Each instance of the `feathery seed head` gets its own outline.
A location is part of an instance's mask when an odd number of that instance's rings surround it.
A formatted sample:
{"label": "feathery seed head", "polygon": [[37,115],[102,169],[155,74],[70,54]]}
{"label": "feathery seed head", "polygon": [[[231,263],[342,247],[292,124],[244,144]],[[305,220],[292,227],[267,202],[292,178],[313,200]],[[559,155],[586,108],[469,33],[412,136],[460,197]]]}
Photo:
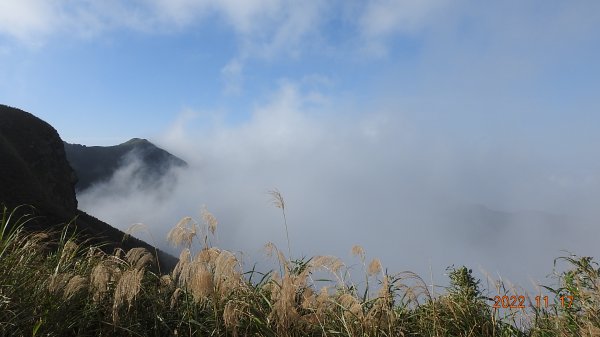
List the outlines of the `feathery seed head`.
{"label": "feathery seed head", "polygon": [[177,223],[175,227],[184,227],[188,225],[193,220],[192,217],[188,216],[187,216],[185,217],[184,217]]}
{"label": "feathery seed head", "polygon": [[235,269],[237,265],[237,260],[234,254],[226,250],[222,250],[219,254],[214,261],[215,270],[215,274],[219,275],[228,276],[235,274]]}
{"label": "feathery seed head", "polygon": [[271,288],[272,292],[271,294],[274,301],[272,307],[272,311],[269,316],[276,321],[280,330],[287,331],[300,317],[296,307],[296,291],[299,289],[295,283],[295,277],[287,274],[282,279],[279,287],[276,286]]}
{"label": "feathery seed head", "polygon": [[169,275],[164,275],[160,277],[160,284],[161,288],[166,289],[171,289],[174,283],[172,277]]}
{"label": "feathery seed head", "polygon": [[276,245],[271,242],[267,242],[264,247],[265,251],[268,256],[272,256],[274,251],[277,250]]}
{"label": "feathery seed head", "polygon": [[133,267],[137,269],[141,269],[154,262],[154,259],[151,253],[144,248],[139,247],[137,248],[133,248],[128,251],[126,255],[126,259]]}
{"label": "feathery seed head", "polygon": [[131,306],[135,298],[139,292],[141,288],[141,283],[143,278],[144,272],[143,268],[139,270],[135,269],[129,269],[124,272],[118,282],[115,290],[113,306],[113,319],[115,322],[118,321],[118,311],[121,305],[126,302]]}
{"label": "feathery seed head", "polygon": [[373,259],[370,263],[368,267],[368,271],[367,272],[369,276],[372,276],[381,272],[382,268],[381,263],[379,259]]}
{"label": "feathery seed head", "polygon": [[339,304],[343,307],[353,315],[360,318],[363,314],[362,307],[358,299],[353,295],[348,293],[343,293],[338,299]]}
{"label": "feathery seed head", "polygon": [[242,279],[240,271],[238,270],[239,264],[235,255],[228,251],[223,250],[215,260],[214,265],[214,270],[216,282],[216,286],[222,296],[230,292],[239,287],[242,283]]}
{"label": "feathery seed head", "polygon": [[378,295],[379,298],[386,300],[391,300],[392,295],[390,292],[389,285],[389,277],[386,275],[383,279],[381,287],[379,290]]}
{"label": "feathery seed head", "polygon": [[276,246],[276,245],[271,242],[269,242],[264,246],[266,252],[269,257],[273,256],[274,253],[277,254],[277,259],[278,257],[279,262],[284,268],[285,273],[287,273],[289,268],[289,264],[287,260],[283,254]]}
{"label": "feathery seed head", "polygon": [[364,324],[372,327],[377,326],[388,325],[394,318],[395,313],[393,309],[393,296],[389,289],[389,277],[386,275],[383,280],[381,287],[379,290],[378,296],[373,305],[370,309],[365,319]]}
{"label": "feathery seed head", "polygon": [[311,268],[318,269],[323,268],[331,271],[336,274],[344,265],[342,261],[338,258],[330,255],[324,256],[318,256],[311,261]]}
{"label": "feathery seed head", "polygon": [[40,241],[48,239],[50,236],[45,232],[35,232],[30,238],[31,240]]}
{"label": "feathery seed head", "polygon": [[90,276],[90,280],[91,286],[93,290],[93,300],[96,302],[102,299],[104,295],[108,290],[108,285],[111,279],[112,269],[105,264],[101,262],[92,269]]}
{"label": "feathery seed head", "polygon": [[142,231],[148,231],[148,226],[142,223],[135,223],[131,225],[130,225],[128,229],[125,232],[126,236],[129,236]]}
{"label": "feathery seed head", "polygon": [[363,261],[365,257],[365,252],[363,247],[359,245],[354,245],[352,248],[352,255],[360,257]]}
{"label": "feathery seed head", "polygon": [[215,216],[206,209],[206,206],[203,206],[201,213],[203,220],[210,232],[214,235],[218,224],[218,222]]}
{"label": "feathery seed head", "polygon": [[268,194],[270,194],[272,198],[272,202],[275,206],[275,207],[279,208],[283,210],[285,209],[285,203],[283,198],[279,190],[277,189],[272,190],[268,191]]}
{"label": "feathery seed head", "polygon": [[303,297],[302,308],[310,313],[303,315],[302,320],[310,325],[319,325],[328,319],[326,317],[332,310],[330,297],[328,293],[327,287],[323,287],[317,294],[311,288],[307,288],[304,290]]}
{"label": "feathery seed head", "polygon": [[64,293],[64,297],[65,299],[69,299],[74,295],[85,288],[87,285],[87,279],[84,277],[78,275],[74,275],[68,282],[68,283],[65,288]]}
{"label": "feathery seed head", "polygon": [[46,242],[50,236],[47,233],[43,232],[38,232],[31,235],[27,236],[22,247],[24,249],[30,249],[34,251],[37,250],[42,250],[46,246]]}
{"label": "feathery seed head", "polygon": [[68,240],[64,245],[62,250],[61,255],[59,262],[61,265],[68,261],[72,259],[77,251],[79,246],[73,241],[72,240]]}
{"label": "feathery seed head", "polygon": [[217,248],[213,247],[209,248],[205,248],[203,249],[196,255],[195,260],[202,263],[209,264],[214,264],[216,260],[219,256],[221,254],[221,250]]}
{"label": "feathery seed head", "polygon": [[173,279],[178,279],[183,274],[185,270],[187,270],[189,265],[191,262],[191,253],[189,249],[185,247],[180,254],[179,259],[179,260],[172,272]]}
{"label": "feathery seed head", "polygon": [[120,248],[116,248],[114,251],[113,256],[117,262],[120,260],[122,260],[125,255],[125,254],[124,250]]}
{"label": "feathery seed head", "polygon": [[237,327],[246,305],[242,302],[230,300],[225,305],[223,313],[223,319],[226,327],[234,330],[234,336],[238,335],[237,334]]}
{"label": "feathery seed head", "polygon": [[47,240],[51,237],[47,234],[49,233],[41,232],[37,232],[31,236],[29,241],[36,242],[34,243],[39,243],[43,241]]}
{"label": "feathery seed head", "polygon": [[214,287],[213,276],[211,272],[204,268],[201,268],[191,275],[187,283],[187,287],[191,291],[195,302],[199,303],[205,300],[214,293]]}
{"label": "feathery seed head", "polygon": [[188,248],[191,246],[193,239],[197,234],[197,228],[194,222],[190,227],[189,225],[192,221],[192,217],[185,217],[177,223],[175,227],[170,230],[167,236],[167,240],[174,246],[183,246]]}

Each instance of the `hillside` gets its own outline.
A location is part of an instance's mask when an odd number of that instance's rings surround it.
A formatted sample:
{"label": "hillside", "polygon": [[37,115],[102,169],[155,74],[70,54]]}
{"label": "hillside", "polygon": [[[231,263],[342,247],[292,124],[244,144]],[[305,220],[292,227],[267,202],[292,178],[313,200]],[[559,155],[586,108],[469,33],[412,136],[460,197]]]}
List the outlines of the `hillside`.
{"label": "hillside", "polygon": [[[77,180],[77,176],[69,164],[61,138],[52,126],[31,114],[22,110],[4,105],[0,105],[0,165],[0,203],[10,208],[24,204],[33,205],[36,209],[36,213],[42,217],[28,224],[33,229],[46,229],[50,228],[61,229],[73,219],[79,233],[93,244],[105,243],[104,250],[111,251],[117,248],[125,248],[142,247],[153,250],[152,246],[133,237],[123,241],[124,233],[113,227],[78,209],[74,186]],[[172,267],[176,261],[172,256],[159,251],[160,263],[167,268]]]}
{"label": "hillside", "polygon": [[188,164],[181,159],[158,147],[145,139],[134,138],[124,143],[113,146],[88,146],[77,144],[64,143],[65,150],[67,159],[77,175],[78,181],[74,188],[79,192],[87,189],[95,184],[108,180],[119,168],[135,160],[140,160],[140,165],[135,174],[139,176],[145,183],[149,184],[161,177],[172,167],[184,167]]}
{"label": "hillside", "polygon": [[76,181],[76,175],[67,162],[65,152],[58,134],[54,128],[45,122],[30,114],[21,110],[0,105],[0,153],[2,157],[0,164],[0,200],[9,204],[31,203],[43,210],[53,214],[74,214],[78,208],[73,186]]}

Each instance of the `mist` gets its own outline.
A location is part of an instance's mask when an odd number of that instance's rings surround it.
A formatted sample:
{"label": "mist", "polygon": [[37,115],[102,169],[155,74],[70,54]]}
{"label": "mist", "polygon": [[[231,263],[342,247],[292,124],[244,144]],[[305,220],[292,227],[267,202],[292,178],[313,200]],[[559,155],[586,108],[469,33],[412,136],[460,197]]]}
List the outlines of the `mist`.
{"label": "mist", "polygon": [[133,173],[139,162],[132,158],[107,182],[93,187],[78,195],[80,208],[123,230],[135,223],[145,223],[152,234],[138,233],[139,237],[178,256],[178,251],[165,242],[166,233],[185,215],[201,221],[200,210],[203,205],[218,218],[216,245],[242,254],[247,267],[266,259],[263,248],[265,243],[273,242],[283,251],[288,252],[281,210],[273,206],[268,190],[278,189],[284,197],[293,257],[333,254],[351,265],[359,262],[349,254],[353,244],[363,245],[369,259],[377,256],[391,273],[409,270],[436,284],[445,284],[445,267],[467,265],[482,279],[486,275],[507,280],[527,288],[539,283],[548,284],[554,258],[572,253],[595,256],[599,231],[596,225],[599,178],[584,170],[590,158],[580,158],[565,165],[556,149],[542,149],[533,142],[507,135],[473,143],[446,134],[469,129],[446,127],[444,131],[423,122],[407,107],[379,105],[369,111],[300,83],[285,82],[279,85],[270,98],[250,111],[247,119],[232,123],[223,123],[220,112],[183,111],[164,132],[150,140],[190,163],[189,167],[174,169],[152,188],[140,184]]}

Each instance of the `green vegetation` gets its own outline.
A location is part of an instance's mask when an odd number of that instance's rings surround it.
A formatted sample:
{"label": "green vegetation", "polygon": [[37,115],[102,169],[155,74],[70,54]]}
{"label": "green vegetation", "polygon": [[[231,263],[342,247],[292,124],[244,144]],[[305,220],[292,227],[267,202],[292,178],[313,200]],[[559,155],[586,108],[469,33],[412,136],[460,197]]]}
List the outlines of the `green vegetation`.
{"label": "green vegetation", "polygon": [[[551,297],[548,307],[535,305],[535,299],[528,298],[524,309],[495,309],[479,282],[466,267],[449,268],[450,286],[438,292],[413,273],[389,274],[377,259],[369,260],[360,245],[351,250],[364,269],[364,280],[355,285],[349,278],[350,272],[339,259],[331,256],[319,256],[308,259],[292,260],[271,243],[266,246],[279,263],[281,271],[263,274],[255,270],[244,272],[235,254],[215,247],[211,244],[217,225],[216,218],[204,209],[201,225],[188,217],[179,222],[169,234],[168,240],[182,248],[178,264],[171,273],[162,275],[156,272],[154,254],[142,248],[107,253],[63,232],[28,232],[23,227],[31,216],[4,208],[1,213],[0,240],[0,335],[29,336],[346,336],[600,336],[600,269],[591,258],[561,257],[571,268],[556,274],[558,287],[546,289]],[[330,280],[324,288],[313,277],[328,272]],[[560,297],[572,298],[572,305],[561,305]],[[500,283],[494,294],[505,287]],[[508,290],[498,295],[512,295]]]}

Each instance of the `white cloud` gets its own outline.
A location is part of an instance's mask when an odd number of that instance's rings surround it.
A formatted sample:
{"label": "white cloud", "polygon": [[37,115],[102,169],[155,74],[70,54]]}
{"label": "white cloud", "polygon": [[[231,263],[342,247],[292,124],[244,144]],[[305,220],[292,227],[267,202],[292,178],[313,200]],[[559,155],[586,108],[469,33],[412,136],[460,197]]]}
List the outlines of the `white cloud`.
{"label": "white cloud", "polygon": [[448,0],[421,0],[417,1],[407,0],[374,0],[367,3],[365,7],[362,15],[359,19],[359,26],[362,37],[367,45],[367,50],[375,54],[382,54],[386,52],[386,48],[385,39],[395,34],[413,35],[436,21],[436,17],[442,9],[450,4]]}
{"label": "white cloud", "polygon": [[216,11],[220,12],[235,29],[238,33],[246,35],[259,33],[260,29],[267,25],[276,17],[280,14],[282,8],[286,6],[285,1],[277,0],[251,0],[242,2],[234,0],[225,0],[221,1],[214,1],[213,4]]}
{"label": "white cloud", "polygon": [[304,46],[312,44],[315,39],[310,39],[311,34],[317,34],[327,12],[328,2],[324,0],[305,2],[278,0],[223,1],[211,0],[174,0],[132,1],[124,2],[115,0],[97,1],[84,0],[75,2],[66,0],[49,1],[37,0],[24,0],[22,1],[0,1],[0,34],[24,43],[34,45],[44,44],[50,37],[65,37],[88,38],[119,29],[129,29],[150,34],[195,29],[207,18],[215,18],[224,23],[238,40],[239,48],[237,55],[227,64],[223,66],[222,72],[226,93],[239,93],[242,88],[243,69],[248,58],[257,58],[268,59],[282,55],[296,57],[301,54]]}
{"label": "white cloud", "polygon": [[[334,45],[343,41],[326,41],[325,25],[339,19],[354,23],[362,37],[369,45],[384,48],[385,38],[396,33],[412,33],[432,22],[436,12],[446,4],[445,0],[406,1],[376,0],[367,2],[361,10],[347,11],[351,4],[341,1],[318,0],[305,2],[282,0],[251,0],[242,2],[233,0],[157,0],[147,1],[133,0],[124,2],[115,0],[97,1],[84,0],[75,2],[66,0],[46,1],[38,0],[0,1],[0,34],[25,42],[33,41],[43,43],[48,37],[56,35],[86,37],[93,36],[117,29],[130,29],[150,33],[196,29],[199,23],[208,18],[216,18],[230,28],[239,41],[239,53],[235,60],[242,65],[248,57],[272,58],[277,56],[298,57],[309,47]],[[347,19],[348,12],[354,17]]]}
{"label": "white cloud", "polygon": [[411,33],[421,28],[425,25],[430,22],[430,15],[448,3],[446,0],[424,0],[420,1],[400,0],[376,0],[368,3],[363,16],[360,21],[365,35],[373,37],[385,36],[394,33]]}
{"label": "white cloud", "polygon": [[315,24],[323,13],[319,13],[325,1],[319,1],[303,4],[294,1],[276,0],[252,0],[240,2],[233,0],[218,1],[214,0],[163,0],[143,1],[135,0],[126,2],[110,0],[100,2],[86,0],[75,2],[66,0],[48,1],[38,0],[0,1],[0,33],[20,40],[41,39],[60,31],[64,34],[79,34],[89,32],[100,33],[109,29],[121,27],[145,31],[168,30],[187,28],[202,20],[209,15],[215,15],[228,24],[234,32],[247,41],[256,40],[269,42],[267,44],[282,45],[286,41],[295,41],[306,32],[315,28]]}
{"label": "white cloud", "polygon": [[244,64],[238,59],[233,59],[226,65],[221,69],[221,75],[225,83],[225,93],[230,94],[240,94],[242,89],[243,73],[242,75]]}
{"label": "white cloud", "polygon": [[97,1],[85,0],[78,1],[58,0],[54,1],[34,0],[25,0],[21,1],[0,1],[0,35],[4,35],[26,44],[35,45],[44,44],[50,37],[58,36],[92,37],[115,28],[123,28],[149,31],[157,21],[154,14],[150,12],[148,8],[134,2],[127,3],[116,0]]}
{"label": "white cloud", "polygon": [[185,139],[186,135],[185,129],[187,124],[198,116],[198,113],[194,112],[194,110],[186,109],[179,113],[176,118],[168,128],[165,132],[163,136],[164,140],[170,143],[179,143]]}
{"label": "white cloud", "polygon": [[302,2],[290,1],[277,19],[277,25],[273,30],[272,37],[268,39],[264,46],[264,50],[259,52],[266,56],[283,51],[293,55],[300,53],[299,49],[312,33],[317,34],[324,19],[324,14],[328,13],[327,3],[323,1]]}
{"label": "white cloud", "polygon": [[0,1],[0,34],[4,34],[29,43],[34,42],[34,38],[40,35],[45,35],[52,32],[56,24],[57,16],[57,9],[52,2],[41,0],[8,1]]}
{"label": "white cloud", "polygon": [[148,19],[159,25],[159,28],[170,28],[168,27],[182,28],[191,24],[208,13],[210,9],[211,1],[209,0],[154,0],[146,2],[140,2],[149,9]]}

